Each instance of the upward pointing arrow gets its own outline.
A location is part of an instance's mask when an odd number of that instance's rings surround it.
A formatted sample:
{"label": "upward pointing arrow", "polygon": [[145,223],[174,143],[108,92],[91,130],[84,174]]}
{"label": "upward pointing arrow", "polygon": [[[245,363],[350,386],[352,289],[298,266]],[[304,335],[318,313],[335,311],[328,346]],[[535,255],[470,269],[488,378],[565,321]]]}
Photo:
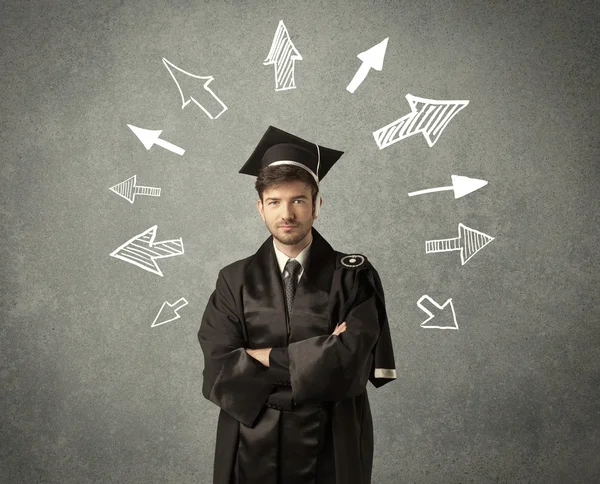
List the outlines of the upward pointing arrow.
{"label": "upward pointing arrow", "polygon": [[389,37],[369,49],[358,54],[357,56],[362,62],[360,67],[349,84],[346,89],[353,94],[366,77],[371,68],[381,72],[383,63]]}
{"label": "upward pointing arrow", "polygon": [[275,90],[278,91],[292,89],[296,88],[294,77],[295,60],[304,60],[291,40],[290,36],[286,27],[282,20],[280,20],[271,45],[269,53],[262,65],[268,65],[275,64],[275,81],[276,85]]}

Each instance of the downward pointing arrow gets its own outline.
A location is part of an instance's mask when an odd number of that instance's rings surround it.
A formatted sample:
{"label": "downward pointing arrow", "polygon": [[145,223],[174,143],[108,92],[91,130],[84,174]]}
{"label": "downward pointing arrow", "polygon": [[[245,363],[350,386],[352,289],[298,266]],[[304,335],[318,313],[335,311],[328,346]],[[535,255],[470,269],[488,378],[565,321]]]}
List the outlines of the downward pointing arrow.
{"label": "downward pointing arrow", "polygon": [[[458,330],[458,326],[456,321],[456,317],[451,297],[442,305],[440,305],[433,300],[430,296],[424,295],[417,302],[418,307],[426,313],[430,317],[419,325],[425,328],[448,329],[453,329]],[[430,322],[437,316],[438,318],[437,324]],[[425,300],[431,308],[431,310],[426,307],[423,303]],[[452,317],[450,319],[450,312]]]}
{"label": "downward pointing arrow", "polygon": [[188,301],[183,297],[172,304],[167,301],[164,302],[155,319],[151,326],[151,327],[155,327],[169,322],[180,318],[179,310],[188,304]]}
{"label": "downward pointing arrow", "polygon": [[185,150],[160,138],[159,137],[163,130],[153,130],[141,128],[128,124],[128,126],[134,133],[139,139],[147,150],[149,150],[155,144],[160,146],[168,150],[180,155],[184,154]]}
{"label": "downward pointing arrow", "polygon": [[452,186],[448,186],[426,189],[409,193],[408,195],[412,196],[441,191],[454,190],[455,200],[475,191],[489,183],[487,181],[463,176],[451,175]]}
{"label": "downward pointing arrow", "polygon": [[383,63],[389,37],[367,50],[360,53],[356,56],[363,62],[360,67],[349,84],[346,89],[351,93],[354,93],[358,86],[363,82],[370,70],[372,68],[378,71],[382,70]]}

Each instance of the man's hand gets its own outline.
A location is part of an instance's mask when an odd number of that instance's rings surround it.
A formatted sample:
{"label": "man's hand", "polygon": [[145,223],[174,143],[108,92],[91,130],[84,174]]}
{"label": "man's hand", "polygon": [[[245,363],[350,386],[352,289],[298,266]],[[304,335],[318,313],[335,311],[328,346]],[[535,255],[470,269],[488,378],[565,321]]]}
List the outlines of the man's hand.
{"label": "man's hand", "polygon": [[269,367],[269,358],[270,352],[272,348],[268,348],[254,349],[245,348],[246,352],[252,357],[254,358],[262,364],[267,367]]}
{"label": "man's hand", "polygon": [[338,335],[346,330],[347,326],[345,321],[337,325],[336,326],[336,327],[332,333],[332,334],[337,336]]}

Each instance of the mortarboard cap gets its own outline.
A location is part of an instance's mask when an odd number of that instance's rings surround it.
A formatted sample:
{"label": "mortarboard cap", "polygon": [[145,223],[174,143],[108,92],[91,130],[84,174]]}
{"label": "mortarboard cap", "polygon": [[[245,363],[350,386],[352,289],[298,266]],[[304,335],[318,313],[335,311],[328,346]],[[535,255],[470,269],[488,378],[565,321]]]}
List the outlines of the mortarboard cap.
{"label": "mortarboard cap", "polygon": [[260,169],[265,167],[286,164],[298,166],[308,171],[315,179],[317,186],[336,162],[342,156],[343,152],[320,146],[272,126],[269,126],[251,155],[238,173],[258,176]]}
{"label": "mortarboard cap", "polygon": [[[342,151],[335,150],[318,145],[274,127],[270,125],[251,155],[238,173],[258,176],[260,170],[265,167],[286,164],[298,166],[311,173],[318,187],[320,182],[342,155]],[[320,210],[319,193],[317,193],[315,214],[318,218]]]}

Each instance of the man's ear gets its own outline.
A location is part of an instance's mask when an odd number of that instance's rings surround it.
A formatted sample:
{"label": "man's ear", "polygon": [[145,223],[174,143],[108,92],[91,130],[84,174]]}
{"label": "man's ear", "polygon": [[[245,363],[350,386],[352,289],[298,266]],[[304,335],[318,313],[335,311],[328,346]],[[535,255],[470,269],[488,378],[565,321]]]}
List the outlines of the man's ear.
{"label": "man's ear", "polygon": [[257,202],[257,207],[260,213],[263,220],[264,221],[265,221],[264,212],[264,210],[261,199],[258,199]]}

